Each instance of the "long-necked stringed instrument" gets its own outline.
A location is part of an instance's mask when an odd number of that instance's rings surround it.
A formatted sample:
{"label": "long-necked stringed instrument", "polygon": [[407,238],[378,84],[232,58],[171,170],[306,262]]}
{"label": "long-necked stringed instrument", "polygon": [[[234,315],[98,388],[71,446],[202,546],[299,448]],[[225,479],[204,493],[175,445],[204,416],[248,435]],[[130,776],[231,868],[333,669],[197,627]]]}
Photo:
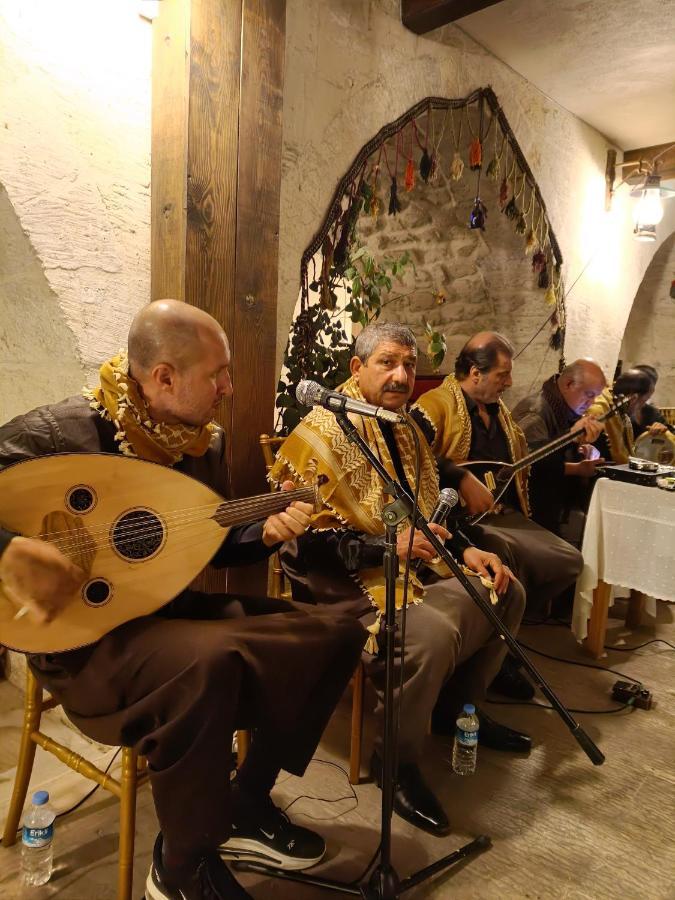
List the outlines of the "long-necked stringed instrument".
{"label": "long-necked stringed instrument", "polygon": [[12,465],[0,472],[0,524],[14,533],[49,541],[86,572],[86,580],[52,621],[43,625],[35,624],[29,616],[17,617],[17,607],[0,588],[0,643],[23,652],[59,652],[94,642],[119,625],[136,617],[150,614],[181,592],[214,556],[231,527],[255,522],[285,509],[292,501],[316,502],[316,488],[308,488],[227,501],[201,482],[165,466],[113,454],[63,454],[40,457]]}
{"label": "long-necked stringed instrument", "polygon": [[[581,432],[577,430],[568,432],[512,463],[506,463],[502,461],[469,461],[457,464],[465,468],[482,480],[493,494],[495,505],[499,502],[517,473],[561,449],[578,439]],[[473,515],[467,515],[458,509],[455,514],[451,514],[446,523],[449,530],[466,525],[477,524],[483,517],[489,514],[490,510]],[[601,416],[597,417],[596,421],[603,422],[615,415],[623,413],[633,397],[627,396],[615,399],[610,409]]]}

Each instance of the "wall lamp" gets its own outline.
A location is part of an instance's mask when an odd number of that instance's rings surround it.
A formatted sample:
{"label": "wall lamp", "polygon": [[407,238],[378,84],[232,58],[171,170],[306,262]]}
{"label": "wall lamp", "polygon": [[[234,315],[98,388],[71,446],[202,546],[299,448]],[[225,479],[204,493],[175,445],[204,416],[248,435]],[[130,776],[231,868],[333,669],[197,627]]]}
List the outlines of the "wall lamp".
{"label": "wall lamp", "polygon": [[[642,159],[616,164],[616,151],[610,149],[607,154],[606,181],[606,209],[610,208],[612,198],[616,190],[624,184],[632,185],[629,196],[637,199],[634,210],[634,235],[637,241],[651,242],[656,240],[656,227],[663,217],[662,201],[675,196],[675,190],[662,185],[660,176],[657,171],[659,158],[675,148],[675,144],[671,144],[650,160]],[[619,183],[615,184],[617,170],[626,169],[627,173]]]}

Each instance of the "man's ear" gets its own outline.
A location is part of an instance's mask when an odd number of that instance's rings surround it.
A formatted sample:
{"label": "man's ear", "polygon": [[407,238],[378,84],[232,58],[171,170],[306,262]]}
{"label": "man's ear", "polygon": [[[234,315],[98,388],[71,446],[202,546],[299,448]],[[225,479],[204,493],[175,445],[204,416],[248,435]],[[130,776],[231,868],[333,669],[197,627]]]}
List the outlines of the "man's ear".
{"label": "man's ear", "polygon": [[357,374],[363,365],[363,364],[359,357],[355,356],[350,359],[350,371],[352,376],[357,376]]}
{"label": "man's ear", "polygon": [[159,389],[164,390],[170,390],[173,388],[175,379],[175,371],[174,367],[167,363],[158,363],[153,369],[151,375],[154,382]]}
{"label": "man's ear", "polygon": [[472,365],[469,372],[470,377],[475,381],[479,380],[481,373],[477,366]]}

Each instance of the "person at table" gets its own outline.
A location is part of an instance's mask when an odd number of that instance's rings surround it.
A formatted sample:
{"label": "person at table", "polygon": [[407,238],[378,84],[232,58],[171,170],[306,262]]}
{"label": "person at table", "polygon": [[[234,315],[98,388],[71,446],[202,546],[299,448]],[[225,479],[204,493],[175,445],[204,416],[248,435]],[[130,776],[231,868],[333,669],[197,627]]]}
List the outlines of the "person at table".
{"label": "person at table", "polygon": [[[427,437],[441,466],[448,461],[459,463],[474,460],[516,462],[528,453],[525,437],[501,397],[512,384],[513,347],[506,337],[496,332],[480,332],[472,337],[461,350],[455,362],[454,374],[447,376],[439,387],[426,392],[419,397],[411,412]],[[560,596],[574,584],[583,564],[582,556],[575,547],[532,520],[528,496],[528,473],[524,468],[515,477],[500,502],[498,510],[467,530],[471,538],[503,559],[516,574],[526,590],[527,611],[531,616],[546,617],[554,599]]]}
{"label": "person at table", "polygon": [[[292,823],[269,797],[281,768],[301,776],[311,759],[328,718],[352,675],[367,636],[359,621],[335,609],[330,617],[277,600],[203,594],[187,589],[155,614],[131,619],[94,644],[66,652],[30,655],[28,665],[77,727],[96,742],[134,747],[149,763],[152,792],[160,827],[145,890],[146,900],[242,900],[249,897],[218,854],[266,861],[285,868],[305,868],[323,857],[326,843],[317,833]],[[219,324],[205,312],[174,300],[161,300],[144,307],[132,321],[127,351],[101,366],[101,382],[88,397],[79,396],[23,414],[0,428],[0,468],[29,458],[58,452],[119,453],[176,468],[226,496],[228,482],[224,433],[212,420],[219,404],[232,393],[228,339]],[[82,582],[83,574],[53,544],[4,532],[0,562],[3,590],[39,622],[58,615],[60,606]],[[212,561],[217,567],[250,564],[267,558],[282,542],[301,535],[308,526],[312,505],[294,502],[283,512],[252,525],[232,528]],[[231,788],[229,771],[233,730],[254,727],[252,746]]]}
{"label": "person at table", "polygon": [[644,372],[650,379],[652,383],[652,390],[647,400],[635,416],[631,418],[635,440],[645,432],[657,435],[672,434],[673,430],[662,413],[651,401],[658,382],[658,372],[655,367],[648,364],[639,364],[633,367],[636,370]]}
{"label": "person at table", "polygon": [[[310,527],[304,534],[284,544],[280,554],[282,566],[291,581],[294,599],[346,611],[365,624],[375,637],[363,661],[377,695],[375,752],[371,771],[380,785],[385,679],[384,661],[377,653],[380,615],[384,608],[384,525],[381,512],[388,500],[378,473],[343,433],[332,412],[316,407],[300,422],[280,448],[269,477],[278,485],[292,472],[302,477],[316,470],[327,479],[321,491],[323,507],[312,515]],[[438,575],[428,571],[412,593],[418,603],[407,608],[403,692],[400,698],[397,787],[394,800],[395,811],[414,825],[434,834],[444,834],[450,825],[444,811],[419,769],[429,720],[434,734],[453,735],[458,713],[466,702],[480,704],[504,657],[505,645],[462,586],[445,571]],[[397,411],[405,408],[414,387],[417,359],[416,339],[409,328],[395,324],[370,324],[356,339],[350,379],[337,389],[346,396]],[[433,525],[434,533],[450,541],[449,547],[483,597],[492,602],[510,631],[517,632],[524,606],[524,589],[496,555],[476,548],[459,532],[451,537],[444,527]],[[415,444],[409,427],[356,416],[349,416],[386,469],[412,496],[416,470]],[[479,707],[479,744],[501,750],[528,751],[531,745],[530,737],[497,723]],[[421,451],[420,508],[428,519],[440,495],[434,454],[417,428]],[[414,531],[412,558],[429,562],[435,552],[421,532]],[[410,527],[400,527],[396,550],[402,562],[408,553]],[[396,698],[401,670],[401,632],[396,630]]]}
{"label": "person at table", "polygon": [[638,369],[628,369],[617,377],[612,388],[606,387],[596,399],[589,409],[587,414],[597,417],[606,414],[613,404],[615,397],[630,396],[631,398],[627,411],[614,416],[605,422],[605,431],[595,442],[595,446],[603,457],[617,464],[626,464],[633,453],[635,441],[633,420],[639,421],[642,410],[653,392],[653,382],[647,373]]}
{"label": "person at table", "polygon": [[540,391],[521,400],[513,409],[513,418],[523,432],[530,450],[536,450],[568,432],[578,432],[583,443],[575,442],[543,458],[530,469],[529,493],[533,521],[579,547],[581,542],[584,522],[597,465],[605,462],[593,444],[605,427],[585,414],[607,383],[601,367],[593,359],[581,358],[565,367],[562,372],[551,376],[544,382]]}

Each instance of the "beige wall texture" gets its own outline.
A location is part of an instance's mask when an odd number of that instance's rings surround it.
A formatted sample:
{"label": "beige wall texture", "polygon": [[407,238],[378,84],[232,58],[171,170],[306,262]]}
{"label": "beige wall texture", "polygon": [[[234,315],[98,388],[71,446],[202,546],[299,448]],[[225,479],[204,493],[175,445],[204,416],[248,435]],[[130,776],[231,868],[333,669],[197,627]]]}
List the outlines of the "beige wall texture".
{"label": "beige wall texture", "polygon": [[[283,165],[281,204],[278,353],[280,362],[298,294],[300,256],[322,222],[335,186],[359,150],[377,131],[426,96],[463,97],[479,86],[492,85],[540,187],[565,260],[563,274],[570,293],[567,303],[568,328],[565,355],[569,359],[592,353],[612,375],[632,302],[653,253],[675,226],[670,214],[659,227],[657,244],[639,244],[632,239],[631,206],[624,188],[618,191],[611,213],[605,212],[605,170],[608,142],[596,131],[559,106],[452,25],[421,38],[402,28],[397,0],[335,0],[331,4],[302,0],[288,0]],[[495,215],[493,211],[484,240],[491,249]],[[514,387],[521,393],[529,387],[529,372]],[[501,297],[493,295],[489,300],[497,306]],[[517,274],[510,289],[519,290]]]}
{"label": "beige wall texture", "polygon": [[150,261],[150,105],[151,25],[139,16],[138,0],[25,0],[0,0],[0,64],[3,74],[3,100],[0,124],[0,329],[0,417],[2,421],[33,406],[75,392],[95,375],[98,364],[122,345],[133,312],[149,299]]}
{"label": "beige wall texture", "polygon": [[671,283],[675,280],[675,232],[663,243],[653,258],[636,295],[624,336],[620,354],[624,370],[632,365],[644,363],[653,365],[659,373],[659,381],[652,401],[656,406],[675,407],[675,299],[670,296]]}

